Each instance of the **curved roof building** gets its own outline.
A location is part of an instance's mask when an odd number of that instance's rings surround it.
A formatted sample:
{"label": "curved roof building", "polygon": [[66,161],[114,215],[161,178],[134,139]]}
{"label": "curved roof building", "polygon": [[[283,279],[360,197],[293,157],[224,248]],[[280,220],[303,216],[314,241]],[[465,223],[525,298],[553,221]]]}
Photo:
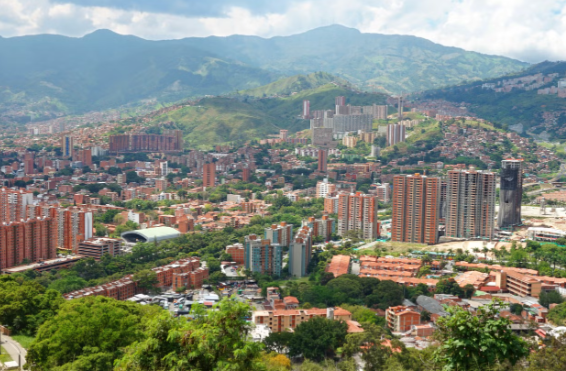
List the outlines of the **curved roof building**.
{"label": "curved roof building", "polygon": [[139,230],[134,230],[125,232],[121,234],[122,239],[123,238],[128,242],[157,242],[178,237],[182,234],[179,231],[173,228],[165,226],[160,226],[162,227],[157,227]]}

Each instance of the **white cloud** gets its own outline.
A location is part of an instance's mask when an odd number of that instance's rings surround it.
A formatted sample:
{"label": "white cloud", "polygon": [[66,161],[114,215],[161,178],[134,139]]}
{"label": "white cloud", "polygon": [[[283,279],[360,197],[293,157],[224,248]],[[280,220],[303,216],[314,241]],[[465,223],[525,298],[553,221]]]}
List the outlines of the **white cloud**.
{"label": "white cloud", "polygon": [[242,34],[266,37],[299,33],[313,28],[336,23],[357,28],[364,32],[417,35],[444,45],[455,46],[484,53],[503,55],[532,62],[566,58],[566,14],[566,0],[325,0],[285,1],[285,5],[274,8],[253,8],[253,1],[244,2],[246,6],[230,6],[231,1],[224,1],[221,15],[216,11],[210,12],[213,16],[193,16],[161,12],[153,2],[152,9],[127,7],[116,9],[106,7],[76,5],[80,1],[62,0],[0,0],[0,35],[5,36],[45,33],[57,33],[73,36],[80,36],[99,28],[107,28],[119,33],[136,35],[150,39],[166,39],[198,36]]}

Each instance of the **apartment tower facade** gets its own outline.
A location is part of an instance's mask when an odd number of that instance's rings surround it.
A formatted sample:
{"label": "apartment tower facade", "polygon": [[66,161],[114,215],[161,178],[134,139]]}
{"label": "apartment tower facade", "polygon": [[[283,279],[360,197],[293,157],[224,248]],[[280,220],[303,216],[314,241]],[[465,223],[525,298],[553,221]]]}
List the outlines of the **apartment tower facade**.
{"label": "apartment tower facade", "polygon": [[215,186],[216,178],[216,167],[215,163],[208,163],[203,165],[203,187],[207,188],[208,187],[213,187]]}
{"label": "apartment tower facade", "polygon": [[496,183],[496,177],[494,173],[482,171],[471,171],[453,170],[448,172],[446,194],[446,236],[456,238],[491,238],[493,234],[495,213]]}
{"label": "apartment tower facade", "polygon": [[376,196],[364,194],[360,192],[353,194],[340,194],[338,197],[338,235],[344,235],[347,231],[354,230],[358,230],[362,232],[362,238],[367,239],[376,239],[379,235],[378,205],[378,200]]}
{"label": "apartment tower facade", "polygon": [[437,243],[438,239],[439,216],[440,210],[440,190],[441,182],[440,178],[423,176],[419,174],[413,175],[398,175],[394,177],[393,193],[392,200],[392,217],[391,236],[393,241],[416,243],[433,244]]}

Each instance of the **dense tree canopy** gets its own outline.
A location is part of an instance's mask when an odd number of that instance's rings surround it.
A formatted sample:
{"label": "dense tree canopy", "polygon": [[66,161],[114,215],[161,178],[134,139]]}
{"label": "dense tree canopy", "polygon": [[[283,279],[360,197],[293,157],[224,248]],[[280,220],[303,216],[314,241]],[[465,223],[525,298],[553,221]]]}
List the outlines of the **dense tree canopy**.
{"label": "dense tree canopy", "polygon": [[196,307],[192,312],[195,316],[195,320],[187,321],[183,318],[173,318],[170,313],[164,312],[150,321],[145,327],[143,340],[139,340],[125,349],[126,355],[117,362],[116,371],[152,371],[223,370],[244,371],[265,369],[260,359],[262,344],[246,340],[246,334],[250,329],[245,319],[250,313],[249,305],[229,299],[225,299],[215,306],[213,310],[205,312],[203,307]]}
{"label": "dense tree canopy", "polygon": [[111,369],[114,361],[122,355],[122,348],[143,337],[142,326],[144,317],[155,313],[162,309],[152,306],[143,306],[130,302],[119,301],[105,297],[97,296],[68,301],[61,305],[61,310],[42,325],[38,332],[37,337],[30,347],[27,358],[32,370],[63,370],[76,371],[105,370]]}

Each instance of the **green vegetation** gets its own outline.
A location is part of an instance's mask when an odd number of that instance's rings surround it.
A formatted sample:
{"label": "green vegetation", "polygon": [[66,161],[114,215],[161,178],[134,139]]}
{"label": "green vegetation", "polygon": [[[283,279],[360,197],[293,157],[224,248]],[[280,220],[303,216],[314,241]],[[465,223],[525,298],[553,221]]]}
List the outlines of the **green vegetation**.
{"label": "green vegetation", "polygon": [[33,337],[21,334],[17,334],[19,335],[12,335],[13,340],[17,341],[23,348],[28,349],[29,349],[30,346],[35,339],[35,337]]}
{"label": "green vegetation", "polygon": [[[458,83],[465,80],[469,81],[504,75],[511,72],[521,71],[528,64],[503,57],[490,56],[451,47],[445,47],[422,38],[398,35],[364,34],[357,30],[338,25],[333,25],[312,30],[301,34],[270,39],[253,39],[243,36],[234,36],[223,38],[195,38],[185,39],[188,44],[216,54],[236,60],[248,61],[255,66],[288,74],[310,73],[317,71],[324,71],[348,80],[367,89],[386,91],[393,93],[424,90]],[[350,52],[346,53],[338,45],[347,47]]]}
{"label": "green vegetation", "polygon": [[11,357],[4,347],[2,347],[4,346],[0,347],[1,352],[0,357],[0,362],[3,363],[9,362],[13,360],[12,359]]}
{"label": "green vegetation", "polygon": [[[481,84],[486,83],[496,83],[504,79],[530,75],[538,73],[548,74],[553,73],[559,73],[562,78],[566,70],[566,62],[544,62],[533,66],[520,73],[495,79],[488,80],[425,92],[421,97],[427,99],[443,99],[458,103],[464,102],[470,104],[470,111],[477,116],[495,123],[500,126],[508,126],[518,124],[523,124],[523,132],[527,134],[530,127],[539,126],[533,133],[538,134],[545,129],[539,125],[543,120],[543,112],[556,112],[560,113],[566,111],[566,100],[555,95],[538,95],[536,89],[530,91],[515,89],[507,93],[497,93],[490,89],[482,89]],[[552,139],[566,139],[566,133],[563,129],[566,118],[563,114],[558,116],[555,126],[551,127]],[[541,87],[557,86],[557,78],[552,82]]]}
{"label": "green vegetation", "polygon": [[281,95],[288,95],[307,90],[311,90],[335,81],[342,85],[348,85],[347,81],[338,78],[326,72],[317,72],[306,75],[297,75],[280,79],[269,84],[255,88],[241,91],[236,94],[241,95],[259,98]]}
{"label": "green vegetation", "polygon": [[252,139],[264,139],[270,134],[276,134],[281,129],[287,129],[293,132],[309,128],[309,120],[304,120],[299,117],[302,111],[303,100],[308,99],[311,103],[311,110],[333,109],[336,96],[346,96],[348,103],[354,105],[384,104],[386,96],[382,94],[363,93],[333,84],[328,84],[317,86],[313,84],[316,88],[304,90],[297,94],[288,97],[259,99],[246,95],[250,92],[242,92],[239,96],[232,98],[207,98],[200,100],[196,106],[180,106],[176,109],[155,117],[149,124],[151,128],[163,125],[183,130],[185,142],[190,148],[209,149],[214,145],[228,143],[240,145]]}
{"label": "green vegetation", "polygon": [[196,317],[191,322],[181,318],[173,318],[169,312],[163,312],[152,319],[145,327],[144,335],[125,349],[125,356],[116,363],[116,371],[179,371],[191,369],[198,370],[232,370],[237,371],[260,370],[265,369],[260,360],[262,347],[260,343],[256,343],[245,339],[242,335],[248,332],[248,325],[245,319],[249,314],[250,309],[248,305],[234,300],[224,300],[214,306],[215,310],[205,311],[203,307],[195,306],[192,312]]}
{"label": "green vegetation", "polygon": [[439,318],[436,323],[438,327],[436,335],[442,344],[435,352],[435,361],[445,364],[444,370],[484,370],[496,365],[508,362],[513,366],[519,360],[529,354],[528,346],[526,342],[512,332],[510,328],[511,321],[507,318],[499,317],[499,310],[495,307],[503,302],[496,302],[489,305],[480,307],[474,315],[458,306],[446,307],[449,316]]}
{"label": "green vegetation", "polygon": [[[498,76],[523,69],[527,64],[509,58],[484,55],[451,47],[445,47],[417,37],[396,35],[362,34],[356,30],[340,26],[328,26],[297,35],[267,39],[245,36],[198,38],[162,41],[149,41],[131,36],[122,36],[106,30],[100,30],[80,38],[46,35],[0,39],[1,81],[6,82],[0,91],[0,110],[8,122],[26,123],[30,120],[44,120],[57,116],[106,109],[127,104],[139,104],[143,99],[155,98],[151,105],[157,108],[164,102],[173,102],[208,95],[216,95],[254,88],[270,83],[281,77],[322,71],[348,80],[366,90],[394,93],[430,89],[457,83]],[[249,91],[251,95],[261,95],[315,86],[331,78],[325,74],[317,77],[277,83],[268,87]],[[338,45],[347,45],[350,52],[345,54]],[[124,116],[128,116],[130,109],[126,106]]]}

